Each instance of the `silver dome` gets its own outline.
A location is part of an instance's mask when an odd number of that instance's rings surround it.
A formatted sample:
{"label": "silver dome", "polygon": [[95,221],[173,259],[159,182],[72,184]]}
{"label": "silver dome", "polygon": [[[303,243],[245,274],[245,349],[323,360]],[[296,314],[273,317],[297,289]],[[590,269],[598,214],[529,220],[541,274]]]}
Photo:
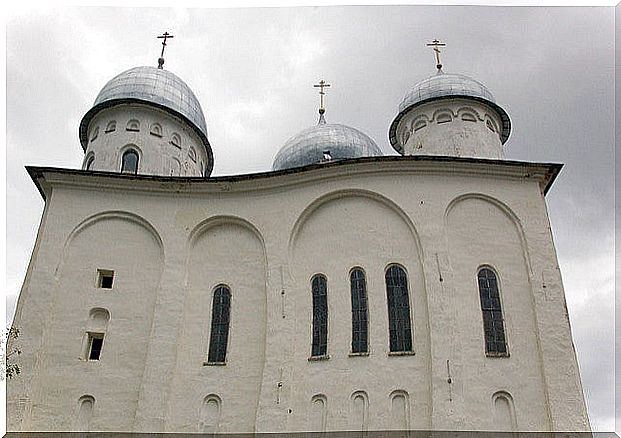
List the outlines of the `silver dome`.
{"label": "silver dome", "polygon": [[398,123],[405,114],[411,109],[424,103],[431,101],[445,98],[464,97],[480,101],[485,103],[495,109],[498,113],[502,121],[501,141],[504,145],[509,136],[511,126],[509,116],[500,106],[496,104],[492,93],[481,83],[465,75],[459,74],[447,74],[440,71],[438,73],[415,84],[413,88],[408,92],[399,106],[399,113],[391,125],[389,134],[390,142],[396,150],[402,153],[401,147],[398,145],[396,137],[396,130]]}
{"label": "silver dome", "polygon": [[329,151],[332,160],[336,160],[372,156],[379,156],[383,155],[382,151],[370,137],[354,128],[339,124],[322,123],[302,131],[288,140],[276,155],[272,166],[273,170],[287,169],[319,163],[324,160],[324,151]]}
{"label": "silver dome", "polygon": [[127,102],[140,102],[154,105],[182,118],[192,126],[203,142],[209,155],[209,164],[213,167],[213,156],[207,137],[207,128],[201,105],[193,92],[184,81],[169,71],[148,66],[142,66],[130,69],[118,75],[109,81],[102,89],[95,100],[92,108],[86,113],[81,122],[79,134],[82,146],[86,150],[88,124],[97,112],[104,108]]}

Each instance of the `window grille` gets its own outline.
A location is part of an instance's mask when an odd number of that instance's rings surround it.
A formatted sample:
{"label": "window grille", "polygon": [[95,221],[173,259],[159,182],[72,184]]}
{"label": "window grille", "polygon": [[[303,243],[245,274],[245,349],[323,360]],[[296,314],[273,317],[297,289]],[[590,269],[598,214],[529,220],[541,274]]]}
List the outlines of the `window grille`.
{"label": "window grille", "polygon": [[224,363],[226,358],[226,351],[228,338],[230,314],[231,291],[225,286],[218,286],[214,291],[212,311],[211,329],[211,333],[208,357],[208,363]]}
{"label": "window grille", "polygon": [[497,278],[495,272],[488,268],[481,268],[478,273],[478,282],[484,329],[485,343],[485,347],[487,355],[507,355],[508,352],[505,338],[503,317],[502,312]]}
{"label": "window grille", "polygon": [[328,312],[327,299],[327,280],[325,276],[321,275],[315,275],[312,280],[313,323],[312,324],[312,349],[311,356],[315,357],[327,355]]}
{"label": "window grille", "polygon": [[368,352],[368,305],[365,274],[363,270],[359,268],[354,268],[350,274],[351,299],[352,309],[352,353],[359,353]]}
{"label": "window grille", "polygon": [[397,352],[412,351],[412,341],[410,311],[407,278],[405,271],[400,267],[396,265],[392,265],[387,269],[385,277],[386,283],[388,307],[389,325],[390,351]]}

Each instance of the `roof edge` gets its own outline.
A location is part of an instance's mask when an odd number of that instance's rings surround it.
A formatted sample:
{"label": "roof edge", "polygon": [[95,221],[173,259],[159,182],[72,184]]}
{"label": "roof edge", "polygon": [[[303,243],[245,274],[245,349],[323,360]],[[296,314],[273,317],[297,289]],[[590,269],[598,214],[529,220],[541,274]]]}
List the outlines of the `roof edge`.
{"label": "roof edge", "polygon": [[[548,163],[461,157],[416,155],[412,156],[393,156],[364,157],[340,160],[294,168],[275,171],[212,177],[186,177],[147,175],[135,175],[110,172],[49,167],[26,166],[28,173],[45,201],[47,193],[43,183],[46,179],[46,173],[54,173],[60,175],[87,176],[93,176],[120,181],[152,181],[158,183],[170,183],[174,185],[173,191],[179,191],[181,185],[201,184],[214,185],[220,190],[230,190],[229,184],[247,181],[257,182],[290,175],[313,174],[314,179],[321,176],[317,173],[325,174],[329,172],[331,177],[337,171],[337,175],[344,174],[339,167],[356,167],[363,172],[372,172],[384,170],[376,163],[386,163],[386,167],[390,169],[389,165],[397,163],[412,164],[416,162],[429,163],[452,163],[496,166],[522,168],[522,172],[515,176],[529,178],[533,177],[539,178],[543,194],[546,195],[563,167],[562,163]],[[359,164],[375,163],[370,169],[366,165],[363,169]]]}

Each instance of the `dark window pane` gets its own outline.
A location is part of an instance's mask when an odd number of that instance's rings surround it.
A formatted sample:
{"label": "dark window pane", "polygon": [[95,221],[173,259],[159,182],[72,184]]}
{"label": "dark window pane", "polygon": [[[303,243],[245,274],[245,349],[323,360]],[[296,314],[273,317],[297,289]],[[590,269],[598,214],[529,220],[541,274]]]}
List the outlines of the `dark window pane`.
{"label": "dark window pane", "polygon": [[484,329],[485,343],[486,353],[495,353],[506,354],[507,352],[502,312],[496,275],[490,268],[482,268],[478,274],[478,282]]}
{"label": "dark window pane", "polygon": [[103,338],[99,338],[93,337],[91,339],[91,346],[89,354],[89,360],[99,360],[103,344]]}
{"label": "dark window pane", "polygon": [[126,173],[131,173],[136,174],[138,170],[138,161],[139,157],[136,151],[130,149],[123,154],[122,161],[122,165],[121,172]]}
{"label": "dark window pane", "polygon": [[407,283],[407,276],[405,272],[400,266],[392,265],[386,272],[386,281],[389,324],[390,351],[412,351],[412,339],[408,288]]}
{"label": "dark window pane", "polygon": [[230,302],[231,294],[229,289],[224,286],[218,286],[214,292],[212,311],[211,334],[208,358],[208,362],[225,362],[226,356],[226,350],[228,338],[230,310]]}
{"label": "dark window pane", "polygon": [[361,269],[356,268],[351,272],[350,277],[352,312],[352,353],[368,352],[367,333],[368,328],[367,321],[367,317],[368,311],[367,300],[366,281],[364,273]]}
{"label": "dark window pane", "polygon": [[102,275],[101,280],[101,288],[104,288],[111,289],[113,284],[113,276],[109,275]]}
{"label": "dark window pane", "polygon": [[327,333],[328,325],[327,288],[327,279],[322,275],[315,275],[312,280],[313,323],[312,337],[312,347],[311,356],[322,356],[327,354]]}

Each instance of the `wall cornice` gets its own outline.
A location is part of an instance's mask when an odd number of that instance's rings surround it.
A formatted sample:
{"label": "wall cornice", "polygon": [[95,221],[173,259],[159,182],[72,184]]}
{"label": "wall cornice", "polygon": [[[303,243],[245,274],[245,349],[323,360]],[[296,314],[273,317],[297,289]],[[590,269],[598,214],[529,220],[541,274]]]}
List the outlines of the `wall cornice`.
{"label": "wall cornice", "polygon": [[494,178],[501,177],[515,179],[533,179],[538,181],[543,193],[547,193],[560,171],[563,165],[558,163],[546,163],[445,156],[385,156],[358,158],[311,165],[299,168],[248,174],[211,177],[170,177],[150,175],[132,175],[119,173],[47,167],[26,166],[27,171],[45,200],[53,187],[62,186],[111,190],[190,194],[231,193],[250,192],[306,185],[313,182],[335,180],[355,176],[383,175],[387,174],[477,176]]}

